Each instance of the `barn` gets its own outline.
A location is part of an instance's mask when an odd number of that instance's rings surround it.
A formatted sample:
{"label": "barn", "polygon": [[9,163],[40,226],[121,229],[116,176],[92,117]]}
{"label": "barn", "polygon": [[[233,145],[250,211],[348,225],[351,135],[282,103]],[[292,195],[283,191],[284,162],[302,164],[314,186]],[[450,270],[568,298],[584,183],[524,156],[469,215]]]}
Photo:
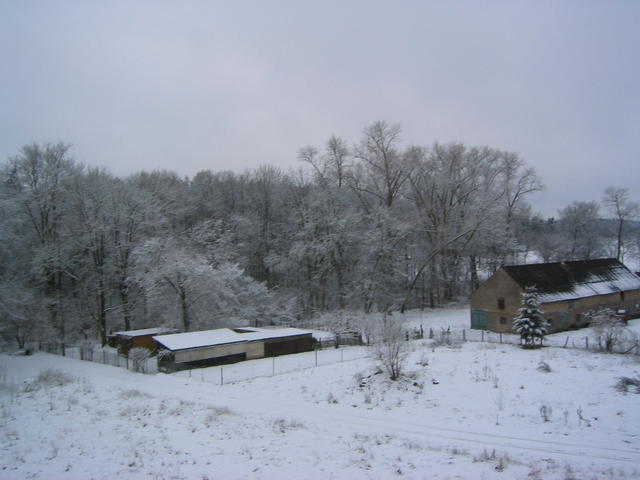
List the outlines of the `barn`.
{"label": "barn", "polygon": [[555,332],[582,327],[589,325],[584,313],[599,307],[607,307],[613,309],[626,318],[640,317],[640,277],[632,272],[616,259],[597,259],[591,260],[507,266],[502,267],[473,293],[471,300],[471,328],[486,329],[497,332],[511,332],[513,319],[521,306],[522,293],[528,288],[534,288],[538,295],[542,310],[550,326],[548,331]]}
{"label": "barn", "polygon": [[152,336],[173,333],[177,330],[161,327],[116,332],[108,336],[108,344],[113,347],[118,349],[118,353],[122,355],[128,355],[129,350],[133,348],[145,348],[154,353],[157,348],[157,344]]}
{"label": "barn", "polygon": [[292,328],[282,328],[272,329],[248,327],[240,328],[225,328],[203,331],[154,336],[153,340],[159,345],[158,367],[164,371],[173,371],[190,368],[194,368],[231,363],[246,360],[309,351],[313,349],[314,342],[311,331]]}

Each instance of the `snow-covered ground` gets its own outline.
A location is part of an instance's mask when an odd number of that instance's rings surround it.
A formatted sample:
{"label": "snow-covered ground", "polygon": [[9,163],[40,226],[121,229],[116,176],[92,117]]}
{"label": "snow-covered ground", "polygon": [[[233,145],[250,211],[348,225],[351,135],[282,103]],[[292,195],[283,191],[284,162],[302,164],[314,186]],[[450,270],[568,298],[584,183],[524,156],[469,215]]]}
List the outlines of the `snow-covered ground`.
{"label": "snow-covered ground", "polygon": [[[467,343],[453,347],[433,347],[427,339],[411,342],[413,350],[406,363],[410,376],[399,382],[387,381],[364,356],[365,346],[330,351],[337,363],[315,365],[315,353],[277,358],[284,370],[274,372],[272,358],[242,363],[244,367],[265,373],[263,377],[232,383],[231,369],[223,387],[216,383],[213,369],[176,374],[141,375],[114,367],[45,354],[22,357],[0,356],[0,478],[81,479],[125,478],[164,479],[240,479],[244,478],[369,479],[403,478],[456,479],[581,479],[640,478],[640,394],[618,392],[613,387],[619,377],[640,377],[640,362],[636,356],[607,355],[557,347],[526,351],[509,344]],[[456,308],[427,313],[411,312],[409,319],[436,328],[460,328],[468,326],[468,310]],[[537,369],[542,361],[551,368],[548,372]],[[295,363],[302,369],[282,374]]]}

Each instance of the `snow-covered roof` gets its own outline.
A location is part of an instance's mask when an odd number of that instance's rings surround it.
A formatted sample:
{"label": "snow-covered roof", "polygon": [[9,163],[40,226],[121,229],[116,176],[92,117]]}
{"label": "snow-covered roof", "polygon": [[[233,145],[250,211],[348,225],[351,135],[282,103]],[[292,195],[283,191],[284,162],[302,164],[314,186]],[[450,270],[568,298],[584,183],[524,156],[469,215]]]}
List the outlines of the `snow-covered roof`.
{"label": "snow-covered roof", "polygon": [[640,289],[640,277],[632,272],[616,259],[599,259],[579,261],[509,266],[502,267],[523,289],[533,287],[538,292],[539,302],[544,303],[562,301]]}
{"label": "snow-covered roof", "polygon": [[153,327],[155,328],[150,328],[134,330],[126,331],[121,331],[113,333],[113,335],[121,336],[126,337],[136,337],[150,335],[158,335],[175,332],[175,330],[163,327]]}
{"label": "snow-covered roof", "polygon": [[284,337],[288,337],[302,335],[310,335],[312,331],[293,328],[284,328],[271,329],[248,327],[234,328],[225,328],[203,331],[154,336],[153,339],[171,351],[233,343],[256,341]]}

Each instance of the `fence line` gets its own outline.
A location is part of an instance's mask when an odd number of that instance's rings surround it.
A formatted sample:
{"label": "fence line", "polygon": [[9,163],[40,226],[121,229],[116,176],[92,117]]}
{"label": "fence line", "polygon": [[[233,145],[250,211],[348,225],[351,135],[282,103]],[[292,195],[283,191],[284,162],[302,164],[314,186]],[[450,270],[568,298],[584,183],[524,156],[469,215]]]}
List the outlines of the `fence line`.
{"label": "fence line", "polygon": [[[469,342],[481,342],[503,344],[520,345],[520,338],[518,334],[492,332],[487,330],[465,329],[454,330],[442,328],[436,331],[429,329],[427,337],[439,344],[451,344]],[[545,336],[543,346],[547,347],[566,348],[596,352],[607,352],[604,336],[595,336],[571,334],[564,335],[560,332],[549,336]],[[624,339],[620,339],[613,345],[611,353],[640,355],[640,343],[637,337],[632,336]]]}
{"label": "fence line", "polygon": [[93,345],[87,344],[69,346],[63,343],[53,342],[35,342],[27,345],[27,349],[34,352],[43,352],[62,356],[74,359],[109,365],[142,373],[151,374],[157,373],[157,361],[156,357],[150,357],[141,362],[134,362],[126,356],[121,355],[116,352]]}
{"label": "fence line", "polygon": [[208,383],[221,386],[226,384],[266,377],[270,377],[349,361],[360,360],[369,357],[369,348],[365,346],[354,347],[332,348],[322,350],[318,349],[313,351],[245,361],[231,364],[179,371],[171,374],[186,377],[195,378]]}

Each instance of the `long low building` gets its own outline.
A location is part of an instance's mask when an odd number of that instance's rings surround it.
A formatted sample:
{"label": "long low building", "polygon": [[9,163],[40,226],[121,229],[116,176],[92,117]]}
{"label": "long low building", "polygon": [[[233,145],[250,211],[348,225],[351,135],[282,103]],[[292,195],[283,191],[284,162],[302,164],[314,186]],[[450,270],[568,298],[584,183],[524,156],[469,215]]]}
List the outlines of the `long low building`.
{"label": "long low building", "polygon": [[599,307],[608,307],[624,318],[635,318],[640,316],[640,277],[631,271],[616,259],[597,259],[581,261],[504,266],[475,291],[471,298],[471,328],[486,329],[497,332],[512,332],[513,319],[522,305],[522,294],[530,288],[537,293],[541,308],[549,325],[548,332],[556,332],[586,326],[590,323],[587,313]]}
{"label": "long low building", "polygon": [[308,351],[312,350],[314,342],[311,331],[292,328],[282,328],[274,329],[247,327],[240,328],[225,328],[203,331],[154,336],[153,340],[158,343],[159,350],[158,367],[164,371],[174,371],[178,370],[231,363],[246,360]]}

